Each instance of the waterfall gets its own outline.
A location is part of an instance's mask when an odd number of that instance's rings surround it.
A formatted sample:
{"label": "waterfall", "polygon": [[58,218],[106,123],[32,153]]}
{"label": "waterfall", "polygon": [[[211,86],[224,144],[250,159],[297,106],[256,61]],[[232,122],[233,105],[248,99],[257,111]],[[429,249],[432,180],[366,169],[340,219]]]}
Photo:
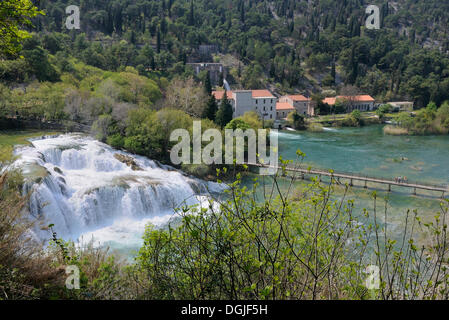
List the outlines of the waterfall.
{"label": "waterfall", "polygon": [[[167,222],[176,209],[184,204],[189,205],[201,204],[206,200],[209,192],[222,192],[223,186],[212,182],[207,182],[187,176],[182,172],[147,158],[115,150],[107,145],[81,134],[68,134],[59,136],[32,140],[32,146],[18,148],[15,153],[20,157],[14,162],[13,167],[20,168],[25,178],[24,192],[30,194],[29,205],[30,215],[46,226],[53,224],[58,237],[68,240],[76,240],[83,236],[116,243],[139,240],[148,221],[158,226]],[[50,231],[35,227],[34,234],[41,241],[49,240]]]}
{"label": "waterfall", "polygon": [[223,83],[225,90],[230,91],[231,91],[230,85],[229,84],[225,78],[223,81]]}

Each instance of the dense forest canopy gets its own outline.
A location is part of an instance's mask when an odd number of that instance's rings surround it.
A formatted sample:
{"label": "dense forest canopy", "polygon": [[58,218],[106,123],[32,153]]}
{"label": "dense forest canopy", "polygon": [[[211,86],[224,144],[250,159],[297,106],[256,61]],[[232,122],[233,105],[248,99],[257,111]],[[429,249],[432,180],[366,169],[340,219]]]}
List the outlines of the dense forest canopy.
{"label": "dense forest canopy", "polygon": [[[356,85],[363,92],[385,102],[397,99],[412,99],[418,108],[426,106],[431,100],[439,106],[449,98],[449,2],[436,0],[424,1],[405,0],[395,1],[374,1],[381,9],[381,30],[369,30],[365,29],[366,8],[371,2],[360,0],[328,1],[264,0],[124,0],[62,0],[56,1],[42,0],[34,3],[46,14],[33,18],[35,37],[26,43],[22,54],[26,61],[14,60],[0,62],[0,81],[10,83],[28,82],[34,79],[41,81],[58,81],[58,73],[47,61],[48,56],[55,56],[63,72],[66,59],[73,57],[89,65],[109,71],[121,71],[128,66],[136,68],[140,75],[150,76],[156,73],[170,79],[176,76],[193,76],[192,70],[186,66],[186,62],[197,62],[208,59],[222,62],[229,68],[228,81],[236,88],[269,88],[280,94],[298,92],[310,95],[323,91],[338,92],[343,85]],[[67,30],[65,23],[68,15],[65,10],[68,5],[79,5],[81,14],[81,30]],[[198,55],[198,45],[218,45],[220,55],[206,57]]]}
{"label": "dense forest canopy", "polygon": [[[279,92],[292,92],[296,89],[311,92],[344,84],[355,84],[364,91],[380,99],[408,98],[415,100],[419,107],[427,105],[429,101],[435,101],[439,105],[448,98],[449,86],[449,39],[448,35],[449,3],[437,0],[425,1],[404,0],[400,1],[375,1],[381,10],[381,30],[365,30],[365,8],[372,2],[357,0],[334,1],[256,0],[211,0],[167,0],[159,1],[143,0],[109,1],[104,0],[58,1],[42,0],[38,5],[47,15],[35,18],[36,30],[43,48],[52,54],[62,51],[75,56],[90,65],[109,70],[116,70],[121,66],[134,66],[142,73],[149,69],[168,71],[172,74],[185,72],[184,64],[200,44],[217,44],[221,52],[233,55],[238,61],[238,65],[232,65],[230,75],[236,85],[247,88],[262,88],[274,83]],[[81,30],[66,30],[65,25],[65,7],[72,4],[79,5],[81,13]]]}

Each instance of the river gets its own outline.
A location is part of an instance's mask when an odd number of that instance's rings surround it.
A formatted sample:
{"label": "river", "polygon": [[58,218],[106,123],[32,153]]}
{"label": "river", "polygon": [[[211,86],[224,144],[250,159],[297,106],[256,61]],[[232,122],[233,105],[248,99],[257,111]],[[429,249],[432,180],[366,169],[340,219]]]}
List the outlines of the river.
{"label": "river", "polygon": [[[279,154],[285,159],[293,160],[297,159],[296,152],[299,149],[306,154],[303,167],[311,167],[370,176],[392,179],[399,176],[407,177],[408,181],[437,184],[445,186],[449,186],[449,136],[393,136],[383,134],[383,125],[374,125],[358,128],[325,128],[323,132],[293,131],[278,131]],[[417,196],[412,195],[413,190],[397,187],[392,187],[392,193],[387,192],[387,186],[370,184],[373,189],[364,190],[362,182],[350,190],[348,199],[354,200],[356,213],[360,216],[364,208],[372,213],[373,205],[372,192],[376,189],[381,204],[385,204],[384,199],[388,199],[388,210],[387,221],[392,238],[399,237],[402,233],[406,214],[408,210],[417,210],[419,216],[428,220],[432,219],[436,213],[440,211],[440,199],[441,193],[419,191]],[[254,176],[244,178],[245,185],[252,185]],[[260,185],[271,185],[271,179],[267,176]],[[288,182],[281,179],[280,184],[283,193]],[[298,188],[310,182],[300,180],[295,184]],[[258,194],[260,200],[263,191],[259,187]],[[381,225],[385,222],[382,215],[380,219]],[[339,194],[338,188],[336,194],[337,198]]]}
{"label": "river", "polygon": [[322,132],[279,132],[279,147],[280,155],[285,159],[296,159],[296,151],[299,147],[306,155],[305,162],[315,167],[391,179],[395,177],[401,176],[417,182],[449,185],[449,136],[398,136],[384,135],[382,130],[383,126],[379,125],[373,125],[360,128],[330,128]]}
{"label": "river", "polygon": [[[150,223],[156,226],[164,226],[174,215],[174,209],[186,205],[207,205],[209,193],[219,193],[223,190],[222,186],[212,182],[207,182],[187,176],[179,171],[146,158],[115,150],[107,145],[81,134],[70,134],[31,140],[31,145],[17,148],[16,153],[20,158],[14,162],[13,166],[21,169],[25,178],[25,192],[31,191],[29,206],[30,215],[40,221],[43,227],[52,224],[58,236],[66,240],[78,240],[84,243],[93,240],[95,244],[107,245],[126,254],[142,245],[142,236],[146,225]],[[34,238],[43,241],[48,240],[52,237],[49,231],[36,226],[33,231]],[[122,159],[134,159],[134,167],[127,163]]]}
{"label": "river", "polygon": [[[65,239],[88,241],[93,239],[95,243],[108,246],[127,255],[141,246],[145,225],[149,223],[158,226],[164,226],[173,215],[173,208],[181,205],[185,200],[187,204],[201,204],[209,197],[207,189],[219,194],[224,186],[191,178],[178,171],[146,158],[118,151],[85,135],[71,134],[32,140],[32,146],[16,148],[16,155],[21,156],[13,165],[22,169],[27,179],[26,191],[31,190],[30,213],[44,225],[53,224],[58,235]],[[428,136],[416,137],[383,135],[382,126],[369,126],[361,128],[331,128],[319,133],[305,132],[278,132],[280,154],[285,159],[295,159],[298,148],[306,153],[305,163],[314,167],[388,178],[405,176],[414,181],[447,185],[449,178],[449,136]],[[407,209],[417,209],[420,215],[431,217],[438,211],[440,200],[425,193],[413,197],[408,190],[397,189],[391,194],[380,190],[380,196],[389,196],[389,212],[388,221],[391,230],[399,235]],[[352,188],[349,195],[355,201],[356,211],[372,207],[371,191],[360,188]],[[139,170],[119,161],[117,155],[132,156]],[[51,235],[48,231],[37,228],[33,231],[36,237],[42,240],[49,239]],[[245,178],[245,183],[251,184],[253,176]],[[264,182],[271,182],[268,176]],[[297,182],[299,186],[305,182]]]}

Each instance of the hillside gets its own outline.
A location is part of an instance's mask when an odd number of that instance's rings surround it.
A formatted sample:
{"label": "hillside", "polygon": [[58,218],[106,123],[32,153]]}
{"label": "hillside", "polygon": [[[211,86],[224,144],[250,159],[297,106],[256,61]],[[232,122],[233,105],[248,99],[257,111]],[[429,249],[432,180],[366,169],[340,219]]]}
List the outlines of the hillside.
{"label": "hillside", "polygon": [[[192,71],[185,67],[185,62],[214,61],[225,63],[230,69],[228,80],[234,88],[272,88],[279,94],[299,91],[310,95],[325,90],[338,90],[345,85],[355,85],[363,92],[372,95],[380,101],[390,101],[394,99],[413,99],[418,107],[426,106],[432,100],[438,105],[449,98],[449,42],[448,38],[449,4],[439,0],[423,1],[406,0],[394,1],[376,1],[381,9],[381,30],[365,30],[364,23],[366,18],[365,9],[370,3],[362,0],[328,1],[262,0],[194,0],[166,0],[162,1],[144,0],[109,1],[105,0],[55,1],[41,0],[38,5],[47,15],[35,18],[36,46],[40,46],[50,54],[57,55],[57,60],[72,56],[91,66],[114,71],[127,66],[135,67],[142,76],[157,71],[167,77],[192,75]],[[65,7],[72,4],[81,5],[81,30],[66,30],[65,25]],[[4,81],[21,81],[33,75],[10,74],[8,66],[1,65],[0,78]],[[198,56],[198,47],[205,44],[218,46],[220,54]],[[39,80],[55,80],[53,75],[37,76]]]}

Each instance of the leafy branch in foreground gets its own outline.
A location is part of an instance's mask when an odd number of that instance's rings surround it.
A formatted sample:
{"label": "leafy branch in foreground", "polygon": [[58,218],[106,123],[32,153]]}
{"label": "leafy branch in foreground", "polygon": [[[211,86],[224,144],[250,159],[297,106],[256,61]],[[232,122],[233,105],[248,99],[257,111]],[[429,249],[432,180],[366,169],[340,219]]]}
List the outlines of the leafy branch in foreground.
{"label": "leafy branch in foreground", "polygon": [[[447,249],[447,204],[442,203],[441,212],[434,223],[424,224],[416,214],[412,217],[407,213],[404,229],[399,242],[390,237],[387,218],[388,201],[385,201],[384,220],[379,221],[377,205],[377,195],[373,193],[373,208],[357,214],[353,200],[347,198],[349,186],[339,187],[333,179],[326,184],[314,179],[303,191],[300,197],[289,194],[296,179],[295,175],[288,178],[285,171],[286,161],[281,160],[283,168],[279,171],[291,181],[287,186],[280,187],[281,179],[276,175],[269,187],[256,183],[249,189],[243,185],[240,175],[229,186],[226,199],[216,199],[206,208],[184,207],[179,213],[183,218],[179,226],[159,231],[149,226],[144,236],[144,244],[138,255],[136,268],[142,273],[145,284],[141,297],[161,299],[398,299],[446,299],[448,294]],[[366,265],[377,265],[379,269],[380,287],[376,290],[369,290],[365,287]],[[427,232],[430,242],[418,249],[415,238],[419,228],[421,232]],[[264,189],[262,199],[257,198],[260,188]]]}
{"label": "leafy branch in foreground", "polygon": [[[84,245],[59,240],[56,235],[46,251],[37,245],[28,237],[28,230],[34,226],[23,216],[26,199],[19,194],[21,178],[9,173],[0,177],[0,299],[32,299],[36,298],[81,299],[343,299],[449,299],[448,246],[447,224],[449,203],[443,199],[440,210],[431,222],[422,220],[416,211],[407,211],[402,230],[388,222],[389,201],[379,200],[377,194],[373,193],[372,208],[359,210],[349,195],[350,186],[340,184],[333,179],[327,182],[314,178],[311,183],[298,184],[297,177],[288,173],[286,167],[290,162],[281,159],[281,168],[276,176],[263,178],[247,187],[238,172],[223,197],[215,197],[201,206],[183,207],[177,210],[180,217],[163,229],[158,229],[148,226],[143,238],[144,242],[133,264],[122,263],[103,248],[95,248],[92,243]],[[68,265],[76,265],[80,270],[80,290],[67,290],[64,285],[65,278],[64,267]],[[378,266],[379,288],[370,290],[364,286],[368,276],[365,271],[368,265]],[[299,152],[294,167],[302,166],[303,153]]]}
{"label": "leafy branch in foreground", "polygon": [[32,26],[30,19],[40,14],[44,14],[43,12],[38,10],[31,0],[3,0],[0,4],[0,56],[15,56],[22,50],[21,41],[30,37],[27,31],[19,29],[24,26]]}

